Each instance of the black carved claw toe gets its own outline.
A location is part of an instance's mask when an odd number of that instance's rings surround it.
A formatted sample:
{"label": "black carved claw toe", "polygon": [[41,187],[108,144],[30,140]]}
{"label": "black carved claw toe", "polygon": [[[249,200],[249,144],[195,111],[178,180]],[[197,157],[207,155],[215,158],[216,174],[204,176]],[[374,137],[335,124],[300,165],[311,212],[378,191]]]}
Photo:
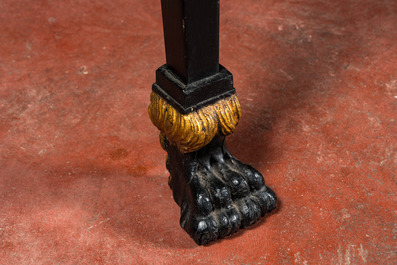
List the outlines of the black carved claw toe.
{"label": "black carved claw toe", "polygon": [[227,149],[224,143],[224,137],[218,135],[206,146],[195,152],[184,154],[180,153],[176,147],[166,142],[165,148],[168,153],[167,167],[171,174],[169,182],[175,200],[181,208],[181,215],[180,224],[194,240],[199,245],[206,244],[219,238],[223,238],[236,232],[239,228],[243,228],[253,224],[262,216],[276,207],[276,196],[272,190],[265,185],[263,177],[258,171],[234,158]]}

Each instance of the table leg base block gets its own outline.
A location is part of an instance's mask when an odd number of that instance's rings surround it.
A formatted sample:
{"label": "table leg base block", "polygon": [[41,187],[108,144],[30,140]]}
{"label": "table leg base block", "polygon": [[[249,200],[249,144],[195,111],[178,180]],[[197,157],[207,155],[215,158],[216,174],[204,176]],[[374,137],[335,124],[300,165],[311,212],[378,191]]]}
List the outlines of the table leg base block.
{"label": "table leg base block", "polygon": [[231,155],[224,142],[225,137],[218,134],[209,144],[197,151],[189,153],[181,153],[176,146],[169,143],[166,136],[162,135],[163,146],[168,153],[167,162],[167,168],[170,173],[169,185],[173,191],[173,196],[176,202],[181,208],[180,225],[194,240],[198,245],[206,244],[219,238],[223,238],[257,222],[259,218],[272,210],[276,207],[276,195],[270,188],[266,186],[262,175],[252,167],[241,162]]}

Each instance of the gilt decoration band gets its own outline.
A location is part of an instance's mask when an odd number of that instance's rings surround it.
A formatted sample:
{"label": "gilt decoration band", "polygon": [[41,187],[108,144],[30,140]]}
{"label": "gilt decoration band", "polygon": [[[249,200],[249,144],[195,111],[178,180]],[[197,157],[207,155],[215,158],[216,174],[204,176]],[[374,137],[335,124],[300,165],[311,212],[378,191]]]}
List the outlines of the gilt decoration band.
{"label": "gilt decoration band", "polygon": [[160,135],[164,134],[170,143],[176,145],[181,153],[187,153],[197,151],[209,143],[217,133],[226,136],[233,133],[241,117],[241,108],[238,99],[236,95],[232,95],[226,98],[221,99],[210,105],[205,106],[195,111],[186,114],[182,114],[168,103],[156,93],[152,92],[151,97],[151,103],[148,110],[150,118],[154,125],[161,131]]}

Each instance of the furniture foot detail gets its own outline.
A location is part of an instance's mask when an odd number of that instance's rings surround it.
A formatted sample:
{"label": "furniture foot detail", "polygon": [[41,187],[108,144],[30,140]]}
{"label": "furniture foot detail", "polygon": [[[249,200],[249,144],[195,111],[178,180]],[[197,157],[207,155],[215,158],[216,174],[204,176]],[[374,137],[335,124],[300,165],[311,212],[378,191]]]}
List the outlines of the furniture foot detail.
{"label": "furniture foot detail", "polygon": [[153,92],[149,109],[149,114],[153,122],[161,132],[160,137],[161,145],[168,155],[166,165],[170,173],[169,185],[173,191],[174,200],[181,208],[180,225],[194,240],[197,244],[201,245],[232,234],[240,229],[251,225],[276,207],[276,194],[266,186],[262,175],[252,167],[241,162],[231,155],[225,144],[225,136],[232,133],[241,115],[239,103],[235,95],[218,101],[212,105],[204,107],[186,115],[182,115]]}

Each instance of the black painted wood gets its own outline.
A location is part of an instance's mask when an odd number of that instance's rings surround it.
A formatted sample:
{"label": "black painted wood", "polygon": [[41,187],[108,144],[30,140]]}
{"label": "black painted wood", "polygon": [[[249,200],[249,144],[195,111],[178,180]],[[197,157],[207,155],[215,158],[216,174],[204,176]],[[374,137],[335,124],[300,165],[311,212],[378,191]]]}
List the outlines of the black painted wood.
{"label": "black painted wood", "polygon": [[191,83],[215,74],[219,72],[219,0],[161,0],[163,21],[166,56],[167,66],[171,69],[187,84]]}
{"label": "black painted wood", "polygon": [[235,93],[232,74],[219,64],[219,0],[161,0],[166,56],[166,64],[159,68],[156,72],[156,83],[152,86],[153,91],[163,98],[182,114],[186,114],[202,107],[213,103],[218,100],[229,96]]}
{"label": "black painted wood", "polygon": [[156,71],[156,83],[153,84],[152,89],[155,92],[163,98],[171,105],[181,113],[184,114],[194,111],[202,107],[213,103],[222,98],[225,98],[235,93],[235,90],[233,86],[233,78],[232,74],[219,64],[220,71],[218,73],[189,84],[184,83],[180,77],[165,64]]}
{"label": "black painted wood", "polygon": [[260,217],[276,208],[277,197],[273,190],[266,186],[263,176],[254,168],[239,161],[229,152],[225,143],[225,137],[217,135],[208,145],[197,151],[185,154],[180,153],[176,147],[170,144],[166,137],[164,141],[166,150],[168,154],[167,167],[170,173],[169,185],[173,191],[174,200],[181,208],[181,214],[180,223],[182,228],[200,245],[228,236],[236,232],[241,228],[247,227],[258,221]]}
{"label": "black painted wood", "polygon": [[[183,229],[194,239],[197,244],[206,244],[214,240],[228,236],[243,228],[253,224],[261,217],[275,208],[277,198],[274,192],[266,186],[262,175],[252,167],[241,162],[231,155],[226,146],[224,137],[218,133],[209,144],[196,151],[182,154],[174,143],[169,142],[166,134],[161,134],[162,147],[168,152],[166,165],[170,175],[169,183],[172,190],[174,199],[181,208],[181,216],[180,223]],[[235,93],[232,74],[219,64],[219,0],[161,0],[163,19],[166,55],[166,64],[156,70],[156,82],[152,87],[154,92],[183,114],[187,114]]]}

